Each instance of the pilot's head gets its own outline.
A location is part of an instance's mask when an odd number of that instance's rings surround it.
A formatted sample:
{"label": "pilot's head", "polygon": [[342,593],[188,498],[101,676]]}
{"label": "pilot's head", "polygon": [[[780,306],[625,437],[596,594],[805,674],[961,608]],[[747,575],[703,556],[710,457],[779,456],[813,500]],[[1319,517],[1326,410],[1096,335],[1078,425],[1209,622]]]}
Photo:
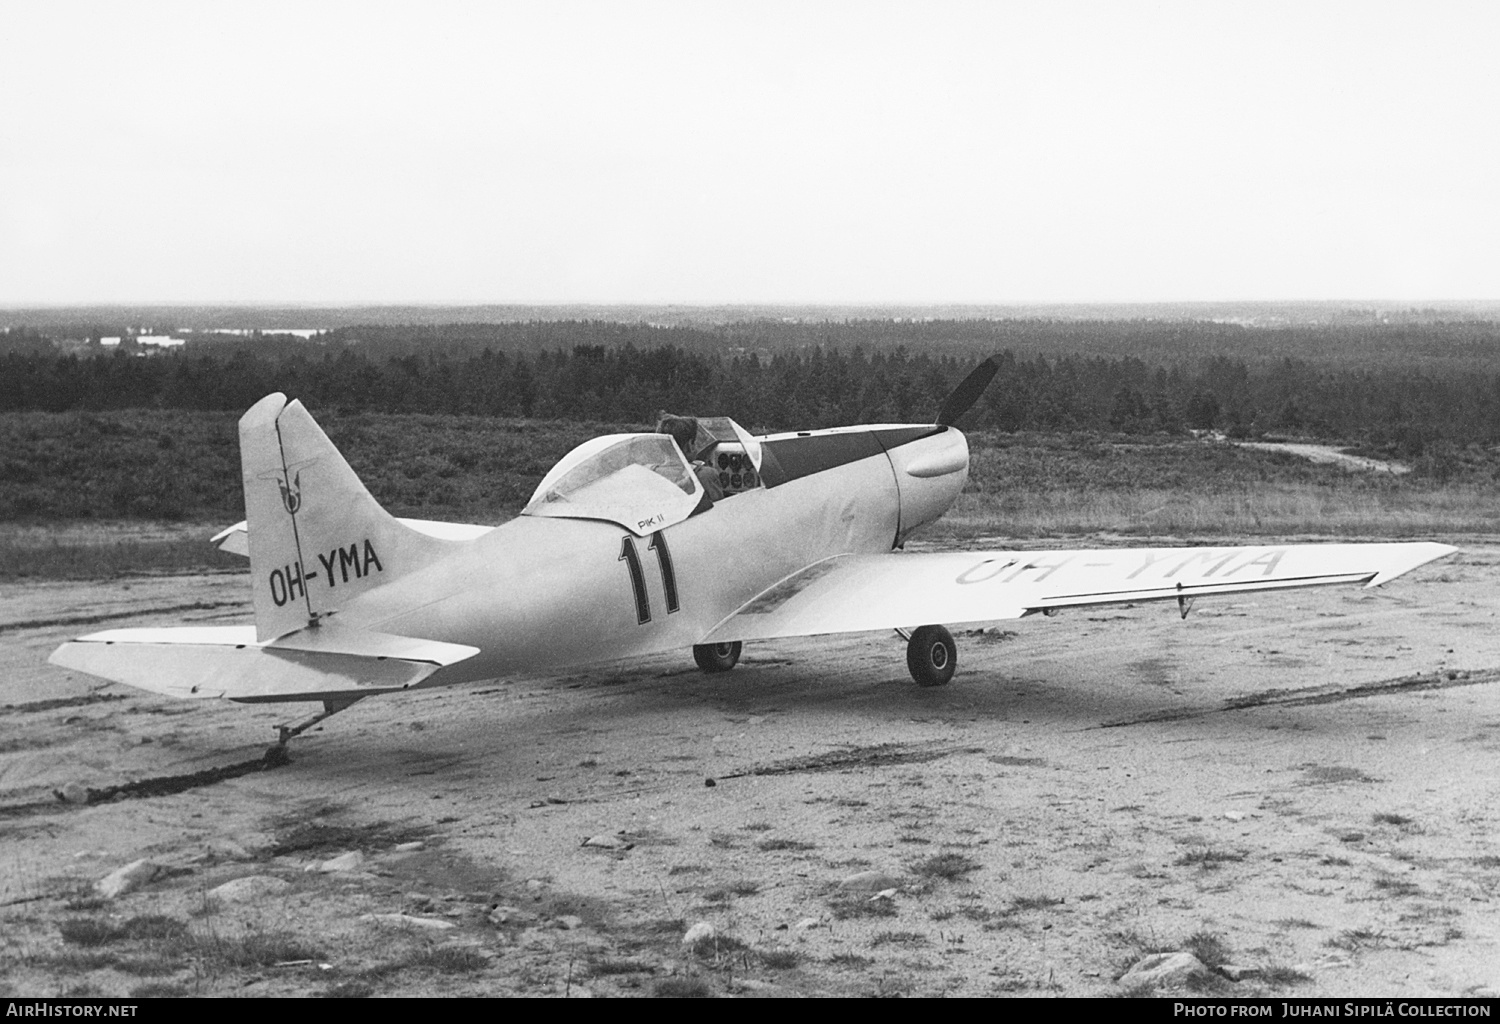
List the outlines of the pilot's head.
{"label": "pilot's head", "polygon": [[698,428],[696,418],[668,415],[664,415],[660,420],[657,427],[657,432],[672,436],[686,457],[691,458],[693,453],[693,447]]}

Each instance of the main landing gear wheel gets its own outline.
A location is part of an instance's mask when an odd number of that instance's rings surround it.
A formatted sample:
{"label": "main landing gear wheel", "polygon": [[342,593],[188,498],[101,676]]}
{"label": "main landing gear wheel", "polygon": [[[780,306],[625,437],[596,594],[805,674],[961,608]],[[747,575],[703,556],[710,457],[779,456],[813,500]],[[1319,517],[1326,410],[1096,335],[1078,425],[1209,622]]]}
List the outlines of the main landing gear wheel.
{"label": "main landing gear wheel", "polygon": [[952,678],[956,668],[956,647],[950,632],[941,625],[925,625],[913,631],[908,642],[907,661],[909,670],[913,678],[920,686],[933,687],[947,684]]}
{"label": "main landing gear wheel", "polygon": [[737,664],[742,650],[742,642],[736,641],[725,643],[695,645],[693,649],[694,661],[704,673],[719,673],[729,671]]}

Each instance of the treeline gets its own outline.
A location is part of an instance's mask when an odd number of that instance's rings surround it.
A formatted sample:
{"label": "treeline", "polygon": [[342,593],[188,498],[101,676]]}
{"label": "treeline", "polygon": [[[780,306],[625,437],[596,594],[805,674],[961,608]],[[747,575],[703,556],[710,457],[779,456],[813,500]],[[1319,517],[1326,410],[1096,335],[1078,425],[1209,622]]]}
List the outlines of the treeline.
{"label": "treeline", "polygon": [[[679,346],[589,345],[532,354],[483,349],[470,355],[446,350],[380,356],[361,346],[320,347],[290,342],[260,347],[245,344],[142,358],[123,353],[64,356],[33,350],[0,355],[0,411],[98,411],[129,408],[240,411],[273,390],[300,398],[315,412],[419,412],[650,424],[659,410],[732,416],[754,430],[802,429],[861,422],[922,422],[933,418],[943,398],[978,360],[897,350],[834,349],[727,355],[690,351]],[[1431,373],[1409,367],[1337,368],[1289,358],[1258,365],[1222,356],[1163,366],[1135,357],[1017,355],[1005,352],[1000,374],[964,425],[1008,430],[1079,430],[1145,433],[1216,429],[1242,436],[1270,431],[1375,445],[1416,456],[1435,444],[1500,443],[1500,373],[1473,371]]]}
{"label": "treeline", "polygon": [[[186,353],[228,358],[241,351],[281,358],[312,352],[323,358],[350,349],[377,361],[414,355],[469,359],[488,351],[532,356],[584,347],[655,349],[668,347],[715,358],[749,354],[810,353],[816,350],[919,353],[970,360],[1009,350],[1021,356],[1134,358],[1168,368],[1222,355],[1258,368],[1290,358],[1339,369],[1408,368],[1417,364],[1434,373],[1500,371],[1500,322],[1483,319],[1439,319],[1349,311],[1317,322],[1246,321],[1201,319],[921,319],[894,317],[871,319],[760,318],[721,323],[656,323],[599,319],[336,325],[310,340],[269,331],[255,337],[187,332]],[[54,344],[133,335],[149,329],[139,322],[92,320],[12,327],[0,333],[0,354],[50,352]]]}

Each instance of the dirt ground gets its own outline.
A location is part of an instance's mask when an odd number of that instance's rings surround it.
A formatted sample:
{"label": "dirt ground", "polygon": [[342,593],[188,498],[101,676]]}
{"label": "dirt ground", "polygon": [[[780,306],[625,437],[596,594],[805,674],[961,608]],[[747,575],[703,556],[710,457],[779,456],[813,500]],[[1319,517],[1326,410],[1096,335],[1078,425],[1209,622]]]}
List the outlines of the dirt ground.
{"label": "dirt ground", "polygon": [[[1373,592],[1347,587],[1200,602],[1185,622],[1167,603],[1038,617],[960,636],[960,674],[950,686],[926,691],[909,682],[901,641],[884,633],[755,644],[727,677],[700,676],[688,656],[365,701],[291,743],[290,763],[263,761],[275,724],[301,716],[303,708],[173,701],[46,666],[47,653],[66,638],[110,626],[249,621],[247,581],[238,575],[0,586],[0,995],[588,994],[1113,994],[1124,968],[1152,951],[1192,947],[1242,980],[1213,975],[1198,990],[1227,995],[1500,995],[1500,631],[1500,546],[1481,543]],[[90,887],[116,868],[144,857],[160,868],[144,887],[109,901]],[[250,875],[273,879],[242,902],[209,895],[220,884]],[[842,880],[872,870],[892,875],[874,892],[839,887]],[[364,858],[343,871],[306,870],[353,850]],[[682,935],[704,921],[717,937],[689,948]]]}

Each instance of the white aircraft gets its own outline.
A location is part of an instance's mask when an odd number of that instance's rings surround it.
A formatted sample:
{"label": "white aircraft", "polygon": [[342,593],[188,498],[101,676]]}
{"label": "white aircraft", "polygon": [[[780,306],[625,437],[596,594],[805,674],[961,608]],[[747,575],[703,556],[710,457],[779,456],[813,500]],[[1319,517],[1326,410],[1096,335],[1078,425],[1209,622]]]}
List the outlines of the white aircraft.
{"label": "white aircraft", "polygon": [[[690,648],[704,672],[723,672],[736,665],[744,641],[891,628],[906,639],[909,671],[922,686],[945,685],[957,666],[954,640],[942,625],[992,622],[1070,607],[1174,599],[1184,615],[1198,596],[1342,583],[1378,585],[1455,549],[1438,543],[1311,544],[1240,547],[907,553],[898,550],[913,531],[945,514],[967,481],[968,442],[953,424],[983,393],[997,366],[989,360],[955,390],[933,424],[859,426],[753,437],[728,418],[701,420],[691,462],[670,435],[657,433],[612,434],[583,443],[552,467],[519,517],[497,528],[396,519],[383,510],[300,403],[272,393],[249,409],[239,424],[246,521],[214,538],[226,549],[249,555],[255,625],[108,630],[65,643],[49,659],[56,664],[165,695],[246,702],[322,702],[322,712],[280,731],[281,742],[365,697]],[[717,466],[725,496],[710,501],[694,461]]]}

